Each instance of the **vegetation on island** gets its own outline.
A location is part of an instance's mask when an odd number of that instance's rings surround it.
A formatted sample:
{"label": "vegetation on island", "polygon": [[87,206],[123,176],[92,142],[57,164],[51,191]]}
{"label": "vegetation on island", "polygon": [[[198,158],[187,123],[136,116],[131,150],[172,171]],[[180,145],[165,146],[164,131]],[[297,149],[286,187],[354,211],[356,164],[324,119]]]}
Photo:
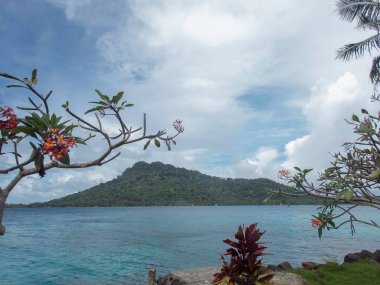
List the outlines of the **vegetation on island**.
{"label": "vegetation on island", "polygon": [[118,177],[110,181],[98,185],[86,190],[44,203],[34,203],[28,206],[35,207],[77,207],[110,206],[141,206],[194,205],[248,205],[294,203],[299,204],[322,204],[321,200],[308,197],[301,199],[294,198],[284,200],[274,195],[270,200],[267,195],[277,190],[288,191],[289,187],[265,178],[253,179],[242,179],[222,178],[206,175],[197,171],[180,168],[158,162],[151,163],[139,162],[132,167],[127,169]]}
{"label": "vegetation on island", "polygon": [[[1,165],[0,174],[6,175],[5,186],[0,186],[0,235],[5,234],[5,227],[2,222],[5,205],[8,197],[17,184],[25,177],[38,173],[43,178],[47,171],[54,168],[64,169],[83,168],[103,165],[118,157],[122,153],[115,151],[125,145],[145,140],[145,150],[152,140],[158,148],[163,142],[170,151],[174,138],[184,131],[181,120],[176,120],[173,124],[176,133],[170,137],[164,129],[148,135],[145,113],[143,119],[143,126],[139,128],[130,127],[125,119],[125,112],[134,105],[124,98],[124,92],[119,92],[111,97],[95,89],[99,101],[91,101],[92,107],[81,116],[74,112],[67,101],[62,105],[66,118],[52,112],[53,107],[48,104],[53,91],[49,91],[46,95],[35,89],[38,81],[36,68],[29,77],[21,78],[5,73],[0,73],[0,77],[4,78],[11,83],[7,87],[18,90],[18,93],[25,93],[27,99],[24,106],[16,106],[15,109],[0,102],[0,157]],[[89,152],[88,160],[84,162],[74,162],[70,156],[70,150],[79,144],[86,145],[87,141],[95,138],[97,136],[104,147],[102,152]],[[118,126],[118,132],[114,133],[110,127]],[[90,134],[84,138],[78,137],[85,132]],[[89,114],[94,115],[92,119],[85,115]],[[78,136],[74,136],[74,131],[78,131]]]}
{"label": "vegetation on island", "polygon": [[[366,109],[361,109],[361,115],[353,114],[351,119],[346,121],[351,125],[356,136],[356,140],[343,143],[344,150],[333,155],[331,166],[320,173],[318,183],[311,182],[308,176],[312,169],[302,169],[295,167],[296,174],[292,174],[289,170],[279,170],[279,176],[287,181],[293,188],[288,192],[277,193],[294,196],[304,196],[323,197],[326,203],[313,218],[312,223],[313,227],[317,228],[320,239],[324,230],[337,229],[346,224],[350,225],[352,235],[355,231],[355,224],[360,223],[375,227],[380,228],[379,222],[372,219],[365,220],[355,215],[353,210],[358,207],[369,207],[380,210],[380,118],[380,114],[370,114]],[[337,4],[338,12],[342,19],[351,22],[355,21],[359,30],[375,31],[374,35],[360,42],[346,45],[337,51],[337,59],[348,60],[360,57],[367,53],[372,54],[380,50],[380,2],[376,1],[338,0]],[[380,95],[377,89],[380,82],[380,56],[374,56],[369,76],[374,86],[374,93],[371,100],[375,103],[380,101]],[[339,222],[336,221],[341,218]]]}

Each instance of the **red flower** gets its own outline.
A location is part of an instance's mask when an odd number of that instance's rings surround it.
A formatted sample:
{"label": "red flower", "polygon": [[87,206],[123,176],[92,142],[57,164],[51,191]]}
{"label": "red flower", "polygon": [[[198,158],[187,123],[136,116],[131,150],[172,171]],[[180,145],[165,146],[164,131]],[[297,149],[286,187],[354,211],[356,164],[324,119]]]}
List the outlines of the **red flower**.
{"label": "red flower", "polygon": [[53,157],[57,159],[60,159],[71,150],[68,149],[76,145],[76,142],[74,138],[70,137],[66,137],[62,134],[59,134],[60,129],[56,128],[58,129],[50,129],[50,134],[46,137],[44,139],[44,143],[42,147],[42,152],[45,154],[50,154],[50,158],[53,159]]}
{"label": "red flower", "polygon": [[315,218],[311,220],[312,222],[312,227],[320,227],[324,225],[323,222],[318,219]]}
{"label": "red flower", "polygon": [[8,107],[2,108],[4,107],[0,107],[0,130],[4,131],[5,132],[9,132],[13,130],[18,126],[19,122],[12,108]]}

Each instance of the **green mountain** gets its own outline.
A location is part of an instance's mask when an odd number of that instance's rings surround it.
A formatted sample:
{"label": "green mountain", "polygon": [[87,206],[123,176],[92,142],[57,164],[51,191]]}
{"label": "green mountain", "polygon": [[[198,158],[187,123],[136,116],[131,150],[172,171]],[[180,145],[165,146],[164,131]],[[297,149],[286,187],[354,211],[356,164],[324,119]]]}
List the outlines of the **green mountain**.
{"label": "green mountain", "polygon": [[[264,201],[272,191],[289,189],[289,187],[265,178],[253,179],[237,179],[213,177],[199,172],[157,162],[152,163],[138,162],[132,167],[125,170],[120,176],[106,183],[102,183],[87,190],[43,203],[35,203],[28,206],[35,207],[57,207],[80,206],[140,206],[163,205],[248,205],[264,204]],[[321,201],[309,197],[304,198],[288,197],[285,203],[298,204],[315,204]],[[284,201],[274,195],[266,204],[279,204]]]}

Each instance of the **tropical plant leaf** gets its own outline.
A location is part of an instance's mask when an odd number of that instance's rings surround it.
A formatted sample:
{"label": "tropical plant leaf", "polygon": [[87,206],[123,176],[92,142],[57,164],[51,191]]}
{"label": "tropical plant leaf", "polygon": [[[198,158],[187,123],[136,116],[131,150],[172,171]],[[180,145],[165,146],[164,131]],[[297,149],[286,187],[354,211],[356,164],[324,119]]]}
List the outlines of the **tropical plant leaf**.
{"label": "tropical plant leaf", "polygon": [[373,58],[372,64],[370,72],[370,76],[369,74],[372,83],[374,84],[378,84],[380,81],[380,56],[377,56]]}
{"label": "tropical plant leaf", "polygon": [[352,120],[358,122],[360,122],[359,117],[357,115],[353,114],[352,116]]}
{"label": "tropical plant leaf", "polygon": [[118,92],[115,96],[112,97],[112,102],[116,105],[120,100],[123,96],[124,94],[124,92],[120,91],[122,92]]}
{"label": "tropical plant leaf", "polygon": [[19,85],[9,85],[5,87],[9,88],[25,88],[25,86]]}
{"label": "tropical plant leaf", "polygon": [[37,84],[37,80],[38,82],[37,77],[37,69],[33,69],[31,78],[31,82],[34,84]]}
{"label": "tropical plant leaf", "polygon": [[340,192],[336,195],[336,199],[346,200],[349,201],[353,198],[354,194],[354,190],[352,189],[348,189]]}
{"label": "tropical plant leaf", "polygon": [[359,20],[360,17],[366,17],[368,21],[376,22],[379,18],[380,8],[380,3],[372,1],[364,0],[338,0],[336,6],[337,4],[338,11],[343,20],[352,22],[355,18]]}
{"label": "tropical plant leaf", "polygon": [[151,140],[149,140],[145,143],[144,148],[145,151],[147,149],[149,145]]}
{"label": "tropical plant leaf", "polygon": [[103,110],[107,109],[107,107],[103,106],[99,106],[92,108],[86,111],[85,114],[87,114],[91,112]]}
{"label": "tropical plant leaf", "polygon": [[374,171],[368,176],[368,179],[375,180],[377,180],[380,176],[380,169],[378,169]]}
{"label": "tropical plant leaf", "polygon": [[360,42],[355,43],[351,44],[348,44],[338,50],[337,53],[336,58],[339,59],[347,61],[354,58],[358,58],[363,57],[366,51],[370,53],[373,48],[379,48],[379,44],[378,35],[376,34]]}
{"label": "tropical plant leaf", "polygon": [[60,162],[66,165],[70,165],[70,158],[69,154],[64,154],[62,158],[58,160]]}

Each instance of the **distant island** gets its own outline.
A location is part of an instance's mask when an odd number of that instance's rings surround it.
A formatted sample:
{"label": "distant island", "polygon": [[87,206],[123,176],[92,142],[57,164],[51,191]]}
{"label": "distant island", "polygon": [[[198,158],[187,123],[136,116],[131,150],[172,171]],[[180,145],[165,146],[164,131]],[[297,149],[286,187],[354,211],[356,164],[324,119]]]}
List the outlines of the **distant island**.
{"label": "distant island", "polygon": [[289,187],[271,180],[263,178],[253,179],[238,179],[214,177],[193,170],[189,170],[158,162],[149,163],[137,162],[134,166],[125,170],[121,175],[114,179],[80,192],[69,195],[65,197],[41,203],[6,205],[10,207],[85,207],[134,206],[150,206],[217,205],[230,205],[295,204],[321,204],[321,200],[313,197],[280,197],[273,195],[269,198],[271,192],[280,190],[287,191]]}

